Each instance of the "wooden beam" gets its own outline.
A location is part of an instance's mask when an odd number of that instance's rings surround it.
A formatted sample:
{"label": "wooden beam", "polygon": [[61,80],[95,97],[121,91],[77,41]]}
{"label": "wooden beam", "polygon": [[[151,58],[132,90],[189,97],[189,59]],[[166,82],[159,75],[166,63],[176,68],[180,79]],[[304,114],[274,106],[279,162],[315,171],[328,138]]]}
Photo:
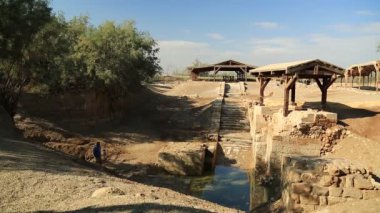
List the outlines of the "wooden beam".
{"label": "wooden beam", "polygon": [[314,78],[314,79],[316,82],[322,93],[323,87],[323,86],[319,79],[318,78]]}
{"label": "wooden beam", "polygon": [[336,74],[335,76],[334,74],[329,80],[327,83],[326,88],[327,89],[334,83],[337,78]]}

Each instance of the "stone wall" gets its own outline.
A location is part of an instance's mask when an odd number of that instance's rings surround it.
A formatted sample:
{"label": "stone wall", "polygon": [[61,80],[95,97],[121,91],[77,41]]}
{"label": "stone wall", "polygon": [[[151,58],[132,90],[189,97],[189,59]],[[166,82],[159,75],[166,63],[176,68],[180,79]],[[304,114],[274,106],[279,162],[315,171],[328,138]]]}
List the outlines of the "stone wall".
{"label": "stone wall", "polygon": [[322,208],[325,206],[353,200],[370,199],[376,197],[380,197],[379,183],[376,182],[369,171],[362,166],[353,164],[347,160],[341,159],[337,159],[313,157],[285,156],[282,162],[282,199],[287,212],[308,212]]}
{"label": "stone wall", "polygon": [[[322,136],[326,136],[327,129],[336,127],[337,121],[337,114],[312,110],[300,111],[293,110],[287,117],[283,117],[281,109],[278,107],[272,107],[255,105],[249,108],[249,112],[248,114],[251,126],[251,133],[253,140],[253,160],[256,168],[260,165],[265,164],[269,170],[271,165],[279,165],[283,155],[287,155],[292,154],[308,156],[320,156],[323,145],[321,144]],[[331,138],[336,138],[336,131],[330,131],[329,136]]]}
{"label": "stone wall", "polygon": [[202,175],[204,170],[204,166],[206,150],[207,147],[200,143],[187,142],[179,143],[174,143],[172,142],[167,145],[161,149],[158,155],[158,165],[169,173],[177,175]]}

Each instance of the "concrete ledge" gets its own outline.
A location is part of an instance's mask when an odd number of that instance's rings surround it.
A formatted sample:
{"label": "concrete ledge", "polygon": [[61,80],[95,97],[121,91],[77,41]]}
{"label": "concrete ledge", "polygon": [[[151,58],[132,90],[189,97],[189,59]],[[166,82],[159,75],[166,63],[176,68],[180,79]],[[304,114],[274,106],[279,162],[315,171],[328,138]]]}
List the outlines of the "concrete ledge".
{"label": "concrete ledge", "polygon": [[197,143],[179,142],[173,143],[173,142],[168,144],[168,145],[161,149],[158,155],[158,165],[169,173],[177,175],[201,175],[203,174],[205,158],[206,148],[203,143]]}

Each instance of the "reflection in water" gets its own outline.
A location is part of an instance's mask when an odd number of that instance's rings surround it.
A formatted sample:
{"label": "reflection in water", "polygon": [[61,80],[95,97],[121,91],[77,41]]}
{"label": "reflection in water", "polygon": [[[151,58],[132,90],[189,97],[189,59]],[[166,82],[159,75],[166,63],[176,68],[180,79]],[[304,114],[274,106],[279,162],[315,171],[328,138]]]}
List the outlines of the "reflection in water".
{"label": "reflection in water", "polygon": [[229,207],[240,209],[246,211],[250,210],[267,201],[269,196],[275,192],[269,188],[255,184],[254,171],[243,171],[233,167],[217,166],[216,167],[214,172],[201,177],[193,177],[190,182],[189,193],[193,196]]}

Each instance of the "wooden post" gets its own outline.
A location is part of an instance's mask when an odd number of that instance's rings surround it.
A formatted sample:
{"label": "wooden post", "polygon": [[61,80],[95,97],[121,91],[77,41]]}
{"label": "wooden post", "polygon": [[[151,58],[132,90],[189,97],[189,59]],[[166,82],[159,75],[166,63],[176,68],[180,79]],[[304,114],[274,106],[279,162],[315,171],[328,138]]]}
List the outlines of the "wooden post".
{"label": "wooden post", "polygon": [[290,80],[287,76],[286,78],[284,92],[284,100],[283,111],[283,115],[285,118],[288,114],[289,110],[289,90],[295,85],[296,81],[298,78],[298,76],[293,76]]}
{"label": "wooden post", "polygon": [[296,83],[294,83],[294,84],[291,88],[291,105],[294,106],[296,105],[295,100],[296,85]]}
{"label": "wooden post", "polygon": [[327,99],[327,89],[328,79],[325,77],[323,77],[322,90],[322,94],[321,101],[322,109],[324,110],[326,109]]}
{"label": "wooden post", "polygon": [[285,118],[288,114],[289,102],[289,90],[287,86],[289,80],[288,77],[286,77],[284,91],[284,100],[283,111],[283,115]]}
{"label": "wooden post", "polygon": [[268,84],[270,80],[270,78],[265,79],[263,78],[259,78],[260,86],[260,98],[259,103],[262,107],[264,104],[264,93],[265,89]]}
{"label": "wooden post", "polygon": [[378,92],[378,86],[379,80],[379,76],[380,72],[379,74],[380,69],[379,64],[375,64],[375,82],[376,92]]}
{"label": "wooden post", "polygon": [[345,72],[345,88],[347,88],[348,78],[348,72]]}
{"label": "wooden post", "polygon": [[[362,79],[362,69],[364,69],[360,66],[358,66],[359,78],[359,83],[358,88],[361,89],[361,87],[362,81],[361,83]],[[363,80],[363,87],[364,85],[364,78]]]}

